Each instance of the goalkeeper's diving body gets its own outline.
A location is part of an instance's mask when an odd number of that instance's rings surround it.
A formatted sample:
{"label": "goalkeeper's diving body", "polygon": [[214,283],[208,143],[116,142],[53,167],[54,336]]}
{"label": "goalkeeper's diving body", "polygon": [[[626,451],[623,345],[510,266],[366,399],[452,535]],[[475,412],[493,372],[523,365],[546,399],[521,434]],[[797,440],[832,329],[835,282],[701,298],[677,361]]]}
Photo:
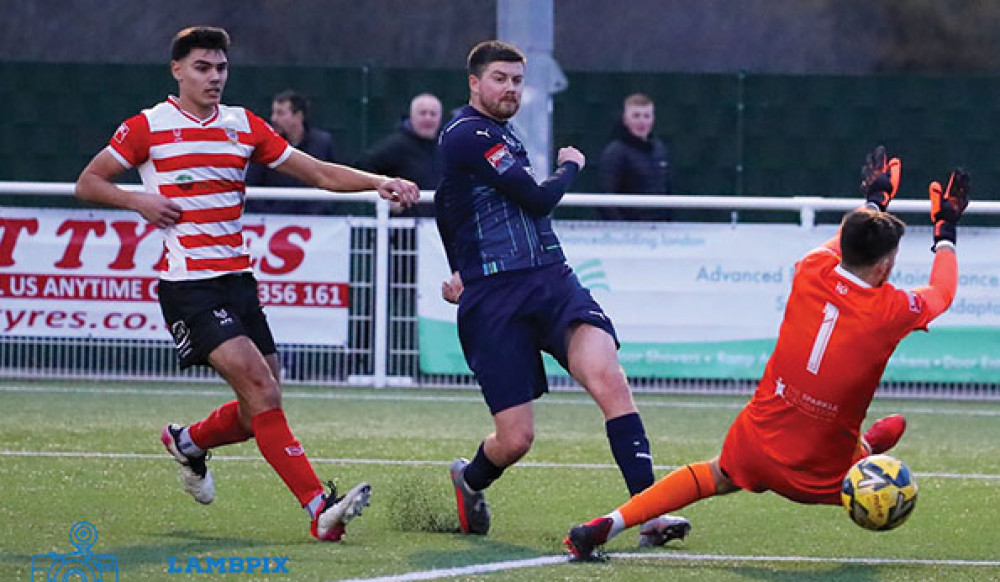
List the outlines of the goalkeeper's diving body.
{"label": "goalkeeper's diving body", "polygon": [[961,170],[953,171],[945,188],[935,181],[930,184],[931,218],[934,225],[933,263],[928,286],[903,291],[888,283],[905,226],[885,209],[897,192],[901,165],[898,159],[888,159],[881,145],[870,154],[862,170],[861,189],[867,204],[845,215],[836,236],[798,261],[777,342],[753,397],[735,419],[716,458],[678,468],[612,512],[571,529],[564,543],[576,559],[590,559],[595,549],[623,530],[708,497],[743,490],[754,492],[772,491],[799,504],[840,504],[841,481],[853,463],[867,455],[883,453],[895,445],[905,430],[905,419],[897,414],[877,420],[862,438],[859,430],[887,363],[898,343],[913,330],[922,330],[949,307],[957,288],[956,225],[968,203],[969,177]]}

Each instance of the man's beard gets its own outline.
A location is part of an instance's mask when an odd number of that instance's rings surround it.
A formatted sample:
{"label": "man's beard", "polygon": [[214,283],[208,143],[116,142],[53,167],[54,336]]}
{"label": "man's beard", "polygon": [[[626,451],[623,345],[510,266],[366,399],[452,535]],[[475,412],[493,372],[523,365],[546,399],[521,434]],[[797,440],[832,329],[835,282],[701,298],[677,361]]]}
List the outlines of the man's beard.
{"label": "man's beard", "polygon": [[487,111],[491,116],[504,121],[512,117],[517,113],[520,104],[518,100],[504,99],[506,100],[499,100],[494,104],[487,107]]}

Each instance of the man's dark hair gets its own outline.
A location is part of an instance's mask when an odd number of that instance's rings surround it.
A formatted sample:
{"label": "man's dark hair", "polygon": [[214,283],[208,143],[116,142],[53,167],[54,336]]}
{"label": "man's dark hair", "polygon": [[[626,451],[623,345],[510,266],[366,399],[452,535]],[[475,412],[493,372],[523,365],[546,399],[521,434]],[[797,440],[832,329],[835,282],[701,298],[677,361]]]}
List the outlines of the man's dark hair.
{"label": "man's dark hair", "polygon": [[219,50],[226,54],[230,45],[230,39],[228,34],[223,28],[203,26],[187,27],[178,32],[173,39],[171,47],[171,60],[176,61],[183,59],[188,56],[193,49]]}
{"label": "man's dark hair", "polygon": [[276,102],[285,102],[289,103],[292,113],[302,112],[304,120],[308,118],[309,102],[306,98],[293,90],[289,89],[276,94],[272,101]]}
{"label": "man's dark hair", "polygon": [[841,224],[841,246],[843,262],[847,267],[870,267],[894,251],[905,231],[905,224],[894,215],[874,209],[865,207],[848,213],[844,217]]}
{"label": "man's dark hair", "polygon": [[482,73],[489,64],[495,62],[504,62],[525,63],[526,59],[524,54],[512,44],[497,40],[489,40],[477,44],[470,52],[467,59],[467,65],[468,73],[477,77],[481,77]]}

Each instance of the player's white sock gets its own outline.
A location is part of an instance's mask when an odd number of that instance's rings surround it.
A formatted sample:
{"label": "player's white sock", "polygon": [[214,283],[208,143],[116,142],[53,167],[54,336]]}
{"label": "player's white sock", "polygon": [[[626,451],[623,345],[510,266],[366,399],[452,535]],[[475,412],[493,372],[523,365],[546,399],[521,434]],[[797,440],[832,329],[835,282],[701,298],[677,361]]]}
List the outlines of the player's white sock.
{"label": "player's white sock", "polygon": [[191,438],[189,427],[184,427],[179,435],[177,443],[179,451],[190,457],[199,457],[204,455],[205,451],[196,445]]}
{"label": "player's white sock", "polygon": [[324,494],[320,493],[315,496],[308,504],[306,504],[305,508],[311,519],[315,518],[316,514],[323,505],[324,499]]}
{"label": "player's white sock", "polygon": [[612,520],[612,525],[607,537],[608,541],[614,537],[626,529],[624,519],[621,513],[617,509],[606,516]]}

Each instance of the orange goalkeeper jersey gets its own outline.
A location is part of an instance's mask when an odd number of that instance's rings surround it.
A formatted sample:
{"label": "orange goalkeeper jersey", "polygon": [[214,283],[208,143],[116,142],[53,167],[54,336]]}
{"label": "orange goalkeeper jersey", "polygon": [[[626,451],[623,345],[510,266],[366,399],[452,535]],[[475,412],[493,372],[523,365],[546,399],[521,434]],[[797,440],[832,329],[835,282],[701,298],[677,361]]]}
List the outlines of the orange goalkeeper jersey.
{"label": "orange goalkeeper jersey", "polygon": [[888,361],[899,341],[913,330],[922,329],[949,306],[957,285],[957,262],[954,252],[943,250],[935,255],[929,286],[906,292],[887,283],[874,288],[840,266],[839,237],[808,254],[797,264],[791,292],[777,342],[753,398],[737,418],[741,443],[729,443],[731,450],[723,452],[723,462],[729,457],[732,467],[723,466],[737,485],[749,489],[761,489],[759,478],[740,474],[738,455],[765,455],[769,466],[779,466],[785,474],[779,477],[786,488],[816,493],[839,488],[839,482],[852,461],[858,443],[860,426]]}

